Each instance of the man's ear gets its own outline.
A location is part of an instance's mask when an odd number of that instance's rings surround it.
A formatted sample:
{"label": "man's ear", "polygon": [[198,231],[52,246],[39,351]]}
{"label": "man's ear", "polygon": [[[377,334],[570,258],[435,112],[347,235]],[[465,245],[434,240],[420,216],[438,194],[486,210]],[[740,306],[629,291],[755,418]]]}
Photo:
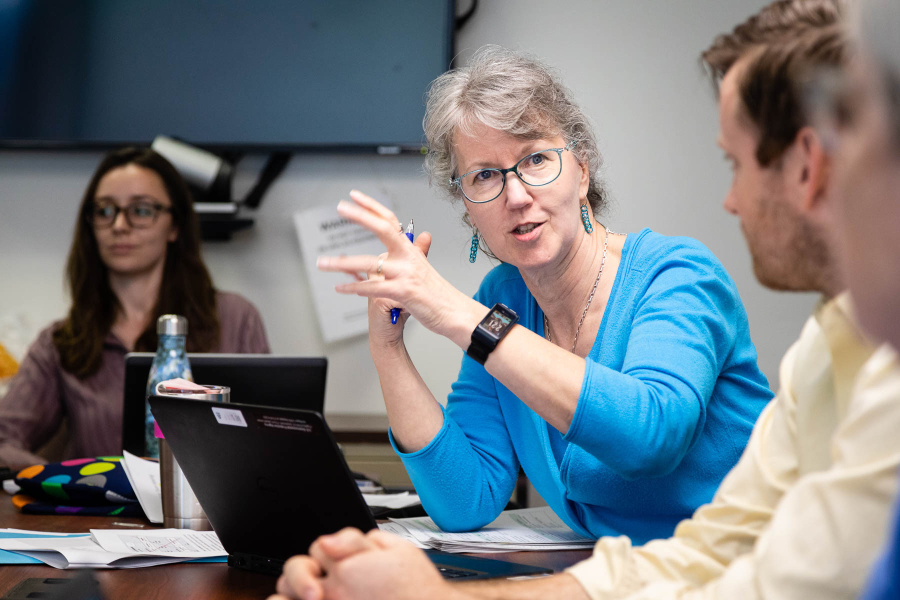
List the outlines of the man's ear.
{"label": "man's ear", "polygon": [[798,133],[795,142],[796,150],[799,154],[800,168],[796,175],[803,190],[802,209],[807,210],[815,210],[824,201],[829,185],[831,170],[831,160],[829,156],[824,150],[819,136],[815,129],[807,126],[802,128]]}

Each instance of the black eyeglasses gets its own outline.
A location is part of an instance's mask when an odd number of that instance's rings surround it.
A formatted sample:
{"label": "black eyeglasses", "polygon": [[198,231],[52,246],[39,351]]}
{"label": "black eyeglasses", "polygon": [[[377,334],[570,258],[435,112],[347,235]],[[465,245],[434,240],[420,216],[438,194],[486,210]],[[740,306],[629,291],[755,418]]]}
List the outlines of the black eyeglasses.
{"label": "black eyeglasses", "polygon": [[505,190],[506,175],[511,172],[516,174],[523,183],[534,187],[547,185],[557,179],[561,173],[562,165],[561,155],[563,151],[571,150],[578,142],[573,141],[563,148],[553,148],[529,154],[508,169],[476,169],[449,181],[450,185],[457,185],[469,201],[475,203],[485,203],[496,199]]}
{"label": "black eyeglasses", "polygon": [[126,221],[130,227],[138,229],[151,227],[155,224],[161,212],[172,212],[171,207],[152,202],[138,201],[122,207],[110,202],[95,203],[86,215],[88,223],[97,228],[106,228],[112,226],[116,220],[120,212],[124,213]]}

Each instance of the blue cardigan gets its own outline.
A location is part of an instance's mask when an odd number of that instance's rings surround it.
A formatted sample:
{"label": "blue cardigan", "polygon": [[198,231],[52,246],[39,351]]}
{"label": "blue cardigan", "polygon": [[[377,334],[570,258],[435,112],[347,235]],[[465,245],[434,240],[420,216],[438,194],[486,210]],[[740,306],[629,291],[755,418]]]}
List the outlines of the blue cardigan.
{"label": "blue cardigan", "polygon": [[[723,266],[705,246],[691,238],[662,236],[647,229],[626,238],[622,258],[598,334],[587,359],[582,388],[573,419],[565,438],[476,362],[464,355],[459,376],[449,396],[442,428],[425,448],[413,453],[398,452],[428,513],[444,531],[474,530],[492,521],[504,508],[513,492],[520,464],[539,494],[572,529],[586,536],[627,535],[636,544],[671,535],[677,523],[712,498],[715,490],[742,453],[756,419],[773,394],[756,363],[757,355],[749,335],[747,317],[736,288]],[[502,263],[487,274],[474,298],[488,307],[502,301],[520,316],[519,324],[543,336],[543,313],[515,267]]]}

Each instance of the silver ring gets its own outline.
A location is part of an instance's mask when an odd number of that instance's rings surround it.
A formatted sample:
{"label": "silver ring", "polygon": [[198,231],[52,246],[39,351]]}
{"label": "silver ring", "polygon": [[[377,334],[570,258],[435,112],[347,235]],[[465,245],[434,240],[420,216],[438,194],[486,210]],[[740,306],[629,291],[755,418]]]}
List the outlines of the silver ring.
{"label": "silver ring", "polygon": [[376,272],[378,275],[382,275],[383,266],[384,262],[384,257],[381,257],[378,259]]}

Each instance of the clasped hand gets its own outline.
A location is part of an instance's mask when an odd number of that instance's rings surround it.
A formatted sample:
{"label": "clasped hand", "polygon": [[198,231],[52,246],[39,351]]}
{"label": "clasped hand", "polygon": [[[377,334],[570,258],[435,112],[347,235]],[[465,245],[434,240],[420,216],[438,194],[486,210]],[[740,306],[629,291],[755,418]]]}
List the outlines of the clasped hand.
{"label": "clasped hand", "polygon": [[348,528],[332,535],[322,536],[310,546],[309,556],[296,556],[287,561],[276,588],[277,593],[268,600],[375,600],[386,599],[397,600],[441,597],[448,587],[425,554],[409,543],[391,534],[374,529],[367,534]]}

